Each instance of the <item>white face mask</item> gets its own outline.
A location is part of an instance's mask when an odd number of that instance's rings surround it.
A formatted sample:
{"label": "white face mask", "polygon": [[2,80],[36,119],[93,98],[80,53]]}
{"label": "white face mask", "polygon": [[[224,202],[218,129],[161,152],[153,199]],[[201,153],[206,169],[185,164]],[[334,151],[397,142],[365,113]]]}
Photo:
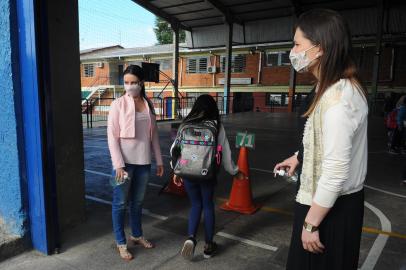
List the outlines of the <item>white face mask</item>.
{"label": "white face mask", "polygon": [[303,51],[297,53],[292,50],[291,49],[289,57],[293,67],[297,72],[302,73],[308,71],[308,68],[311,62],[318,58],[318,55],[316,55],[316,58],[312,60],[309,59],[306,54],[307,51],[317,46],[318,45],[315,45]]}
{"label": "white face mask", "polygon": [[134,84],[136,85],[124,85],[124,88],[126,92],[127,93],[133,97],[135,97],[139,96],[140,93],[142,88],[139,84]]}

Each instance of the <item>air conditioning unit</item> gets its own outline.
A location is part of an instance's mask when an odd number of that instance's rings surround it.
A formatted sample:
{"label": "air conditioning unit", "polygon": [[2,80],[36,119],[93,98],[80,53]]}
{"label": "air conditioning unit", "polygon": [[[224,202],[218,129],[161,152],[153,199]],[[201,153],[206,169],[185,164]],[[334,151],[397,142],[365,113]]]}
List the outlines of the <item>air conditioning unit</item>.
{"label": "air conditioning unit", "polygon": [[104,67],[104,63],[102,62],[98,62],[97,65],[98,68],[103,68]]}
{"label": "air conditioning unit", "polygon": [[208,66],[207,71],[208,69],[208,73],[216,73],[217,69],[216,71],[216,66]]}

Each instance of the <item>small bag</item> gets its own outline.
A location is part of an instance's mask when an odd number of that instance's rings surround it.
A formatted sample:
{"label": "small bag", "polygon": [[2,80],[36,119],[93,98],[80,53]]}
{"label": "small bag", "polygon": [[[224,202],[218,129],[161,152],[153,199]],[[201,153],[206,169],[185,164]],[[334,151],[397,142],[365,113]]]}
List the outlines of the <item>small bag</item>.
{"label": "small bag", "polygon": [[386,119],[386,127],[389,129],[396,129],[397,127],[397,117],[398,111],[399,110],[395,109],[389,113]]}
{"label": "small bag", "polygon": [[214,179],[217,173],[221,163],[221,155],[222,147],[217,142],[218,132],[217,121],[204,121],[199,123],[185,123],[180,126],[175,141],[175,145],[172,151],[172,158],[171,165],[174,170],[174,174],[182,178],[192,181],[206,181]]}

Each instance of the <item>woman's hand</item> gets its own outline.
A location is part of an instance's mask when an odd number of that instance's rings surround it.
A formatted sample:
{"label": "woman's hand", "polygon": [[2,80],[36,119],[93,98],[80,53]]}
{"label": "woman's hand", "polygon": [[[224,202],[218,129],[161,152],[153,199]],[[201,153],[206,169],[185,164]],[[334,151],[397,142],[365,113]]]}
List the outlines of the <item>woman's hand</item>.
{"label": "woman's hand", "polygon": [[319,231],[310,232],[306,230],[303,227],[302,232],[302,236],[301,236],[303,248],[308,251],[316,254],[323,253],[325,247],[324,246],[320,241],[319,235]]}
{"label": "woman's hand", "polygon": [[296,170],[296,169],[299,164],[299,162],[297,158],[297,156],[296,154],[294,155],[280,163],[279,163],[275,166],[274,171],[275,172],[278,170],[282,169],[286,171],[287,169],[288,173],[288,176],[292,176]]}
{"label": "woman's hand", "polygon": [[120,180],[124,179],[124,177],[126,173],[124,169],[125,168],[117,168],[116,170],[116,174],[115,178],[116,180]]}
{"label": "woman's hand", "polygon": [[183,182],[182,178],[176,175],[173,176],[173,182],[176,184],[174,185],[181,186]]}
{"label": "woman's hand", "polygon": [[164,166],[162,165],[158,165],[157,168],[156,175],[160,177],[162,177],[164,173]]}

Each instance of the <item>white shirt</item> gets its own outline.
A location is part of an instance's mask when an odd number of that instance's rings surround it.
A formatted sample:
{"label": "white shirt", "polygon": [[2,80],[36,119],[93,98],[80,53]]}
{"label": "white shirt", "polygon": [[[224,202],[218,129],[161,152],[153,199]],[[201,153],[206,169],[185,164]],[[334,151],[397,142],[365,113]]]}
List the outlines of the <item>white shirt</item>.
{"label": "white shirt", "polygon": [[353,86],[349,80],[340,80],[343,90],[340,102],[330,108],[325,112],[322,129],[323,152],[322,165],[322,171],[313,200],[317,204],[324,207],[331,208],[334,204],[338,196],[353,193],[361,190],[366,177],[367,169],[368,151],[367,142],[368,108],[367,101],[360,91]]}

